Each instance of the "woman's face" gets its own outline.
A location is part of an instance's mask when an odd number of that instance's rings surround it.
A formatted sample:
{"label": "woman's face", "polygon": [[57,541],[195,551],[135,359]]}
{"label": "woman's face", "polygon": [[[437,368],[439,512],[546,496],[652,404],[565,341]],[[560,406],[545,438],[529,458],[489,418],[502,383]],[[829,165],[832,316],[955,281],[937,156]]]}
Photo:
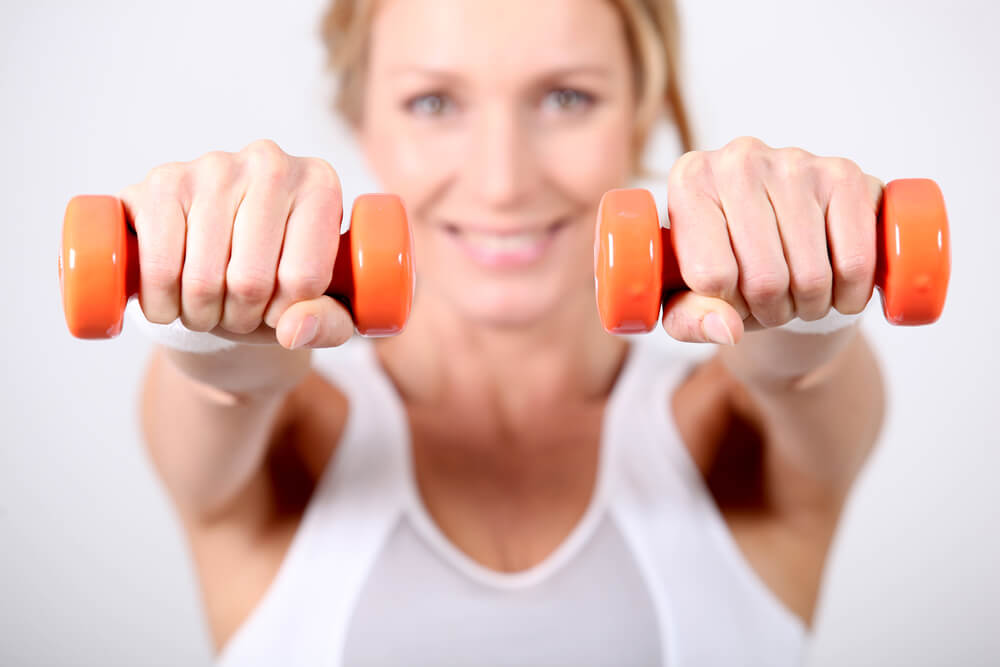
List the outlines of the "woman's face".
{"label": "woman's face", "polygon": [[491,326],[518,326],[535,322],[569,299],[593,298],[593,240],[597,206],[605,190],[623,186],[629,174],[634,114],[632,72],[622,18],[608,0],[384,0],[374,16],[370,45],[369,73],[358,135],[370,165],[384,189],[402,196],[413,228],[419,288],[423,297],[440,297],[463,316]]}

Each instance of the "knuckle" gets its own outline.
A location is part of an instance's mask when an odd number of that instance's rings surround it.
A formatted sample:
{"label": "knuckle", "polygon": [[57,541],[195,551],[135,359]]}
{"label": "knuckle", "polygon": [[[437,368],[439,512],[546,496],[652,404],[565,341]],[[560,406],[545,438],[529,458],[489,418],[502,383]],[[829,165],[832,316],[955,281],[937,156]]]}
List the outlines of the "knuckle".
{"label": "knuckle", "polygon": [[733,140],[718,152],[716,159],[719,169],[728,175],[746,175],[757,171],[765,162],[765,152],[767,148],[763,142],[753,137],[744,136]]}
{"label": "knuckle", "polygon": [[857,164],[849,159],[841,157],[833,157],[825,159],[824,166],[824,171],[830,181],[834,185],[857,184],[863,185],[863,172]]}
{"label": "knuckle", "polygon": [[324,274],[319,267],[303,267],[285,268],[284,264],[279,267],[278,280],[280,287],[291,295],[293,299],[315,298],[323,294],[329,286],[331,279],[331,274]]}
{"label": "knuckle", "polygon": [[694,342],[700,340],[702,336],[699,322],[683,311],[683,309],[675,307],[669,310],[667,314],[663,317],[662,323],[665,330],[673,339],[680,341],[689,341]]}
{"label": "knuckle", "polygon": [[693,291],[699,294],[710,296],[722,296],[732,291],[737,281],[737,271],[705,264],[695,264],[684,276],[684,280]]}
{"label": "knuckle", "polygon": [[142,257],[141,281],[147,286],[159,291],[173,288],[178,278],[178,270],[177,263],[167,256],[157,254],[147,255]]}
{"label": "knuckle", "polygon": [[116,193],[116,197],[127,202],[138,202],[141,196],[142,184],[140,183],[133,183],[123,188]]}
{"label": "knuckle", "polygon": [[244,149],[246,162],[252,179],[268,184],[277,185],[284,183],[290,174],[291,168],[291,159],[273,140],[263,139],[252,142]]}
{"label": "knuckle", "polygon": [[814,156],[801,148],[793,147],[789,147],[776,150],[776,157],[771,166],[779,178],[790,181],[798,180],[809,174]]}
{"label": "knuckle", "polygon": [[830,290],[832,283],[832,272],[830,269],[822,270],[817,270],[813,269],[792,275],[792,289],[799,297],[808,300],[814,300],[822,297]]}
{"label": "knuckle", "polygon": [[255,155],[267,157],[271,156],[286,155],[280,147],[274,140],[263,138],[250,142],[242,151],[248,155]]}
{"label": "knuckle", "polygon": [[337,172],[329,162],[320,158],[311,157],[305,159],[305,170],[307,175],[306,179],[311,183],[319,187],[331,190],[337,193],[338,195],[342,193],[342,186]]}
{"label": "knuckle", "polygon": [[225,285],[223,278],[201,271],[194,272],[185,271],[182,280],[182,290],[185,298],[200,304],[212,301],[221,298]]}
{"label": "knuckle", "polygon": [[242,302],[255,303],[263,302],[270,298],[274,287],[274,277],[263,271],[243,269],[231,272],[226,278],[226,287],[227,293],[237,298]]}
{"label": "knuckle", "polygon": [[757,152],[767,146],[759,139],[753,136],[743,135],[732,140],[726,145],[726,149],[731,152],[746,154]]}
{"label": "knuckle", "polygon": [[838,275],[840,279],[850,282],[860,282],[866,280],[870,274],[874,272],[874,263],[865,253],[859,252],[855,252],[839,258],[835,262]]}
{"label": "knuckle", "polygon": [[743,293],[750,301],[768,303],[776,301],[787,292],[789,284],[789,277],[787,271],[772,270],[749,273],[744,279]]}
{"label": "knuckle", "polygon": [[672,166],[668,176],[668,186],[672,189],[687,187],[704,183],[710,176],[711,172],[708,154],[702,151],[689,151],[681,156]]}
{"label": "knuckle", "polygon": [[152,193],[156,195],[174,195],[180,191],[187,169],[182,163],[174,162],[157,166],[150,170],[145,180],[147,186]]}
{"label": "knuckle", "polygon": [[223,190],[233,182],[235,174],[235,166],[231,154],[220,151],[211,151],[197,159],[195,168],[197,172],[199,185],[213,191]]}
{"label": "knuckle", "polygon": [[794,146],[787,146],[775,150],[775,153],[784,159],[800,163],[805,163],[814,159],[815,155],[808,151],[800,147]]}

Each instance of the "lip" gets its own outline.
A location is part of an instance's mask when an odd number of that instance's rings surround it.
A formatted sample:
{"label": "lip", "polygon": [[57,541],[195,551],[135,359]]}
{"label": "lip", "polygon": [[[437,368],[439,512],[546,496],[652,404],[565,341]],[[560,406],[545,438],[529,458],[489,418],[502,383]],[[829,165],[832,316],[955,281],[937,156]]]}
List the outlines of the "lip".
{"label": "lip", "polygon": [[[543,226],[526,226],[515,229],[496,229],[486,226],[461,225],[449,222],[445,222],[442,228],[444,234],[459,248],[461,252],[478,265],[492,269],[510,269],[528,266],[540,260],[546,253],[563,230],[567,227],[568,217],[561,217]],[[487,237],[493,237],[499,241],[525,235],[538,235],[537,240],[513,245],[497,245],[488,241]]]}

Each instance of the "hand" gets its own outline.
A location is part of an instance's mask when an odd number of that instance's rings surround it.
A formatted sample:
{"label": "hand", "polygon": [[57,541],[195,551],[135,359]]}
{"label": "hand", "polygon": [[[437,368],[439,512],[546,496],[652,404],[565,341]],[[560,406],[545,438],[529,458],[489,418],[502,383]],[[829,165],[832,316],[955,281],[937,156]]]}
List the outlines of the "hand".
{"label": "hand", "polygon": [[311,347],[338,345],[349,339],[355,329],[349,313],[339,302],[324,294],[330,283],[339,241],[343,211],[341,186],[337,173],[325,160],[289,156],[273,142],[265,140],[252,143],[237,153],[211,152],[190,162],[164,164],[151,170],[145,180],[118,193],[136,230],[142,269],[139,301],[146,320],[166,325],[179,318],[186,328],[244,342],[278,342],[287,348],[308,332],[307,315],[315,316],[318,326]]}
{"label": "hand", "polygon": [[819,157],[799,148],[772,149],[756,138],[740,137],[716,151],[694,151],[684,154],[672,167],[668,182],[668,211],[673,240],[682,276],[691,290],[670,298],[665,306],[662,323],[668,334],[681,341],[737,343],[745,331],[779,326],[796,317],[809,321],[823,317],[832,307],[843,314],[861,313],[872,296],[875,269],[876,219],[884,185],[848,159]]}

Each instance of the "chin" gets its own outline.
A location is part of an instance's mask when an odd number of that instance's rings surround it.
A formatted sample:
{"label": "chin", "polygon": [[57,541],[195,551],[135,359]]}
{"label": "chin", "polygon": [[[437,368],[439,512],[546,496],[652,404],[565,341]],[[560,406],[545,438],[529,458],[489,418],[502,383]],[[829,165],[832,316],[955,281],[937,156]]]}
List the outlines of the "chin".
{"label": "chin", "polygon": [[567,291],[559,281],[521,280],[513,278],[502,281],[490,281],[484,284],[464,283],[457,281],[446,286],[446,299],[451,303],[459,317],[478,325],[506,329],[513,329],[529,327],[542,321],[558,309],[568,296]]}

